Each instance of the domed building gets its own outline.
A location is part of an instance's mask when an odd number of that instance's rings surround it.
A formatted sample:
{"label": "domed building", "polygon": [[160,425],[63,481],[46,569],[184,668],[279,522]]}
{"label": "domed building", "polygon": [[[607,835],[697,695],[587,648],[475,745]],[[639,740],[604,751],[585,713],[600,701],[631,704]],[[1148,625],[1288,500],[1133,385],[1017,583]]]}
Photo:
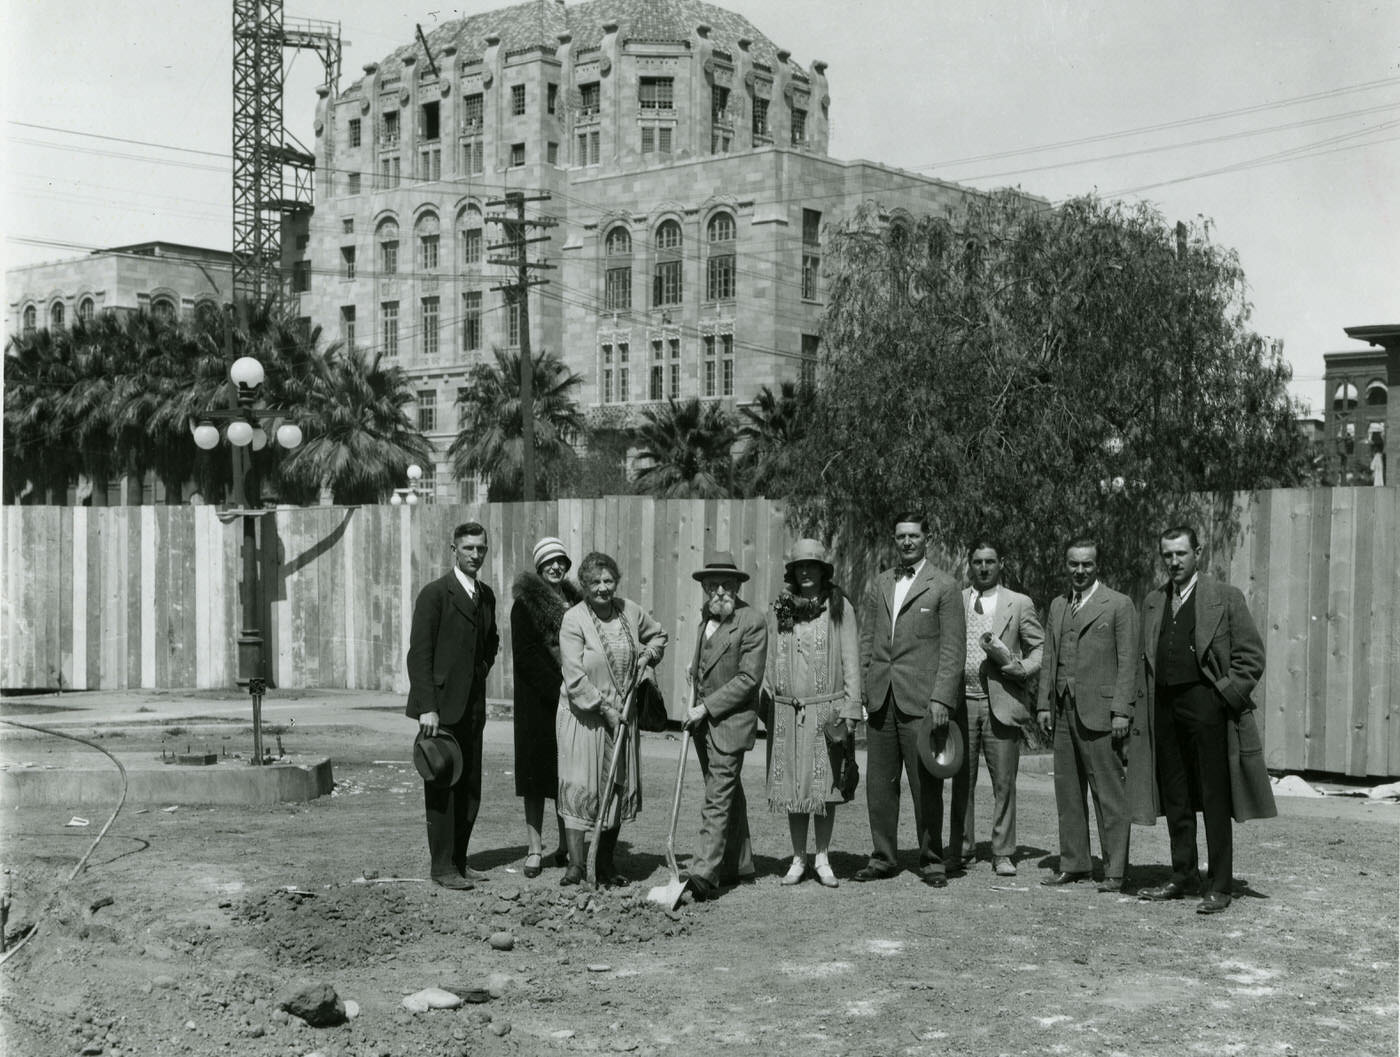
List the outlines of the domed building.
{"label": "domed building", "polygon": [[301,267],[301,312],[334,336],[396,359],[415,381],[418,421],[439,454],[429,478],[440,500],[478,499],[475,482],[451,483],[445,453],[457,430],[456,397],[471,366],[520,343],[522,315],[503,286],[516,280],[503,230],[492,218],[515,214],[498,203],[511,191],[530,197],[525,216],[555,223],[526,230],[533,270],[527,310],[531,348],[553,351],[586,380],[581,399],[595,427],[625,428],[642,407],[674,397],[745,403],[762,387],[813,374],[825,298],[821,275],[823,228],[864,201],[918,212],[941,211],[974,191],[912,173],[828,156],[829,89],[826,62],[800,63],[744,17],[700,0],[535,0],[450,22],[365,68],[363,77],[333,97],[323,88],[316,121],[317,201]]}

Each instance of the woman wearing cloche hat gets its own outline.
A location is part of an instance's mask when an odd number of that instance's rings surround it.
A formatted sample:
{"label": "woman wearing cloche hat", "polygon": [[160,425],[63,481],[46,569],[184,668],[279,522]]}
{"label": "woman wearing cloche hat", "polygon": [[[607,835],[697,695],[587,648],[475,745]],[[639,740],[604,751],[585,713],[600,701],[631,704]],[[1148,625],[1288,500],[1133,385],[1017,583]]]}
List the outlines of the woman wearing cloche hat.
{"label": "woman wearing cloche hat", "polygon": [[[566,577],[572,563],[561,540],[545,536],[533,547],[533,571],[524,571],[516,578],[512,591],[511,630],[514,673],[514,730],[516,795],[523,798],[527,836],[527,851],[523,871],[526,877],[535,878],[542,871],[544,800],[556,800],[558,780],[555,716],[562,677],[559,647],[559,631],[563,614],[582,597],[580,590]],[[560,839],[554,857],[557,866],[568,865],[563,819],[555,815]]]}
{"label": "woman wearing cloche hat", "polygon": [[847,743],[862,716],[858,640],[854,607],[832,580],[833,568],[820,541],[802,538],[792,546],[785,565],[785,587],[770,611],[766,682],[774,697],[774,714],[769,733],[771,754],[767,788],[770,810],[788,812],[794,858],[781,884],[796,885],[806,874],[806,847],[809,816],[815,816],[815,872],[821,885],[835,888],[838,883],[828,858],[836,805],[846,800],[839,786],[839,768]]}

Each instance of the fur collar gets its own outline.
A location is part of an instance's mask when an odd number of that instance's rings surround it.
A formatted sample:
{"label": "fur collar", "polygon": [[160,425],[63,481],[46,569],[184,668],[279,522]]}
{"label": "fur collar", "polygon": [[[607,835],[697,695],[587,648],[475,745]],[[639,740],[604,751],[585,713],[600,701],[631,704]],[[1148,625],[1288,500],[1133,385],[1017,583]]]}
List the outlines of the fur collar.
{"label": "fur collar", "polygon": [[582,592],[575,582],[568,578],[561,582],[559,592],[535,571],[525,571],[518,575],[512,587],[512,598],[524,605],[532,621],[546,639],[556,641],[564,613],[573,605],[582,599]]}

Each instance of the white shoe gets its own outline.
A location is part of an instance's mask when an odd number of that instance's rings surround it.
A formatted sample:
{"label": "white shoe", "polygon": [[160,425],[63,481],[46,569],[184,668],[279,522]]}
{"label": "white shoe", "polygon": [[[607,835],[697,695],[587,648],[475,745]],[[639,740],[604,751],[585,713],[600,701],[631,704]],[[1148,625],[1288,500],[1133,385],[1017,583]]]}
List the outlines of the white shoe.
{"label": "white shoe", "polygon": [[834,888],[839,887],[839,882],[829,864],[825,862],[819,862],[815,867],[818,879],[821,885],[828,888]]}
{"label": "white shoe", "polygon": [[805,860],[794,859],[791,864],[786,874],[782,878],[780,883],[785,886],[791,886],[800,883],[804,877],[806,868]]}

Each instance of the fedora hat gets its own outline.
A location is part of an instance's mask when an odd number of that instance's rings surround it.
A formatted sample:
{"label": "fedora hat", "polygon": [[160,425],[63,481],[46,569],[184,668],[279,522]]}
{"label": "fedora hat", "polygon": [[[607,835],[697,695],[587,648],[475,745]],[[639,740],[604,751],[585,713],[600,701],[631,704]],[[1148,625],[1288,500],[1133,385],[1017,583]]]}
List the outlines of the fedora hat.
{"label": "fedora hat", "polygon": [[421,729],[414,743],[413,750],[414,765],[425,782],[432,785],[454,785],[461,779],[464,767],[464,758],[459,744],[454,735],[440,726],[437,735],[429,737]]}
{"label": "fedora hat", "polygon": [[739,569],[735,563],[731,551],[712,551],[706,554],[704,567],[692,574],[694,580],[701,581],[708,577],[727,577],[736,579],[741,582],[745,582],[750,578],[748,574]]}
{"label": "fedora hat", "polygon": [[924,768],[936,778],[951,778],[960,771],[964,763],[965,747],[961,730],[952,719],[940,730],[934,730],[931,716],[926,714],[919,723],[917,734],[917,746]]}
{"label": "fedora hat", "polygon": [[785,561],[785,568],[790,569],[796,564],[809,561],[817,563],[823,566],[827,579],[832,576],[834,569],[827,555],[826,549],[818,540],[807,538],[796,541],[790,549]]}

